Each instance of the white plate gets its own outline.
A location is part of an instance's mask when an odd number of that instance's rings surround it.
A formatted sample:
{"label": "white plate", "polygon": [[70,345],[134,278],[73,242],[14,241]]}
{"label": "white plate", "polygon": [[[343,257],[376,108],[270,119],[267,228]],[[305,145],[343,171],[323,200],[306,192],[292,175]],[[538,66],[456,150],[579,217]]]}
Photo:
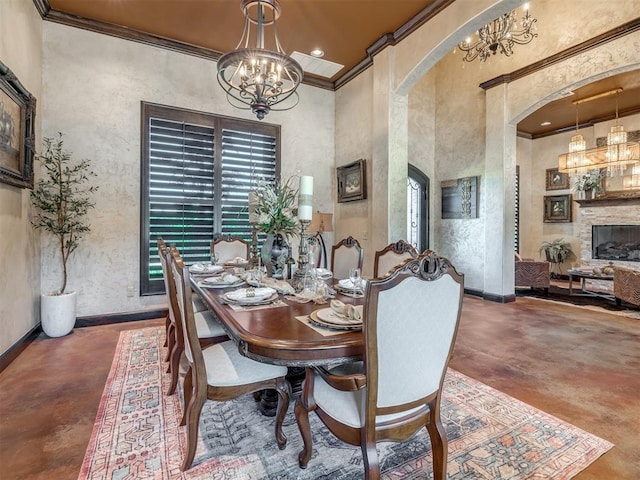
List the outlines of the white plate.
{"label": "white plate", "polygon": [[227,292],[225,295],[226,298],[232,301],[240,302],[251,301],[259,301],[264,300],[272,296],[277,293],[275,289],[267,287],[258,287],[256,288],[252,288],[254,294],[251,296],[247,296],[247,288],[243,288],[235,290],[231,292]]}
{"label": "white plate", "polygon": [[263,298],[247,297],[243,299],[235,300],[228,297],[227,294],[223,294],[222,298],[225,302],[233,305],[246,306],[263,305],[267,305],[273,302],[278,299],[278,295],[279,294],[275,293],[269,297]]}
{"label": "white plate", "polygon": [[201,274],[211,274],[221,272],[225,269],[221,265],[204,264],[194,264],[189,267],[189,271],[192,273]]}
{"label": "white plate", "polygon": [[[336,325],[350,325],[354,326],[362,324],[361,320],[356,320],[347,318],[336,313],[333,309],[329,308],[325,308],[315,311],[317,318],[325,322]],[[361,306],[357,307],[358,308],[363,308]]]}

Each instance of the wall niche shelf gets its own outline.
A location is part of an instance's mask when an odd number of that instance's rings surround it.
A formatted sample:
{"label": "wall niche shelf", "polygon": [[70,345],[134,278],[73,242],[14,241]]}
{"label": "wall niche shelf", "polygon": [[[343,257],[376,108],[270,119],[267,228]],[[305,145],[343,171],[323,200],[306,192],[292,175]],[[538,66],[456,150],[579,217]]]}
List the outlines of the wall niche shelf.
{"label": "wall niche shelf", "polygon": [[594,199],[573,199],[578,203],[580,207],[596,207],[617,206],[640,205],[640,190],[636,191],[630,192],[612,192],[596,198]]}

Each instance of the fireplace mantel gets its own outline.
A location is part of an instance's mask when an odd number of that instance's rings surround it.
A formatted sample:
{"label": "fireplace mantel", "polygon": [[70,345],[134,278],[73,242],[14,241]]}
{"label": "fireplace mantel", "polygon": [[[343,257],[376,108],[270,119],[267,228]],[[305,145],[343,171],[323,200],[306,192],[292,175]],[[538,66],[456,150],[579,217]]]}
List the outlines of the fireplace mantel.
{"label": "fireplace mantel", "polygon": [[615,206],[640,205],[640,191],[632,192],[621,194],[614,194],[606,195],[592,199],[573,199],[582,207],[596,207]]}

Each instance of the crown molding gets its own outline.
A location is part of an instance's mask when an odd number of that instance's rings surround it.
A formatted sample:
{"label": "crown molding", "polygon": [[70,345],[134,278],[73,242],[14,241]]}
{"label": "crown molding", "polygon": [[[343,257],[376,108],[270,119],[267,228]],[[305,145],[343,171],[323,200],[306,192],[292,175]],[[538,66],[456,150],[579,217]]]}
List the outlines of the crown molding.
{"label": "crown molding", "polygon": [[[84,17],[71,15],[52,9],[48,0],[33,0],[34,5],[44,20],[111,36],[169,50],[180,53],[217,61],[224,53],[210,49],[125,27],[105,22],[89,19]],[[329,90],[336,90],[361,73],[372,65],[374,56],[388,46],[397,44],[399,42],[451,4],[455,0],[435,0],[394,32],[385,34],[366,49],[366,57],[334,82],[329,81],[316,76],[305,74],[302,83]]]}
{"label": "crown molding", "polygon": [[569,58],[586,52],[601,45],[617,39],[634,32],[640,29],[640,17],[632,20],[583,42],[568,48],[550,56],[509,73],[501,75],[480,84],[480,88],[486,90],[502,84],[508,83],[524,77],[541,70],[551,65],[562,62]]}

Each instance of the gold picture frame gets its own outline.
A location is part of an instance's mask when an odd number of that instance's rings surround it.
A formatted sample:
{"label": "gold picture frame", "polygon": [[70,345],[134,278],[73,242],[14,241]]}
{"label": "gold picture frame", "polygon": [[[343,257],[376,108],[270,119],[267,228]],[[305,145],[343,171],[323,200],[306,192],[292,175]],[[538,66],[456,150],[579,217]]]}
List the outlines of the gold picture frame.
{"label": "gold picture frame", "polygon": [[570,223],[572,220],[572,199],[570,193],[566,195],[546,196],[544,198],[544,215],[543,219],[544,223]]}
{"label": "gold picture frame", "polygon": [[366,178],[366,162],[363,158],[352,163],[337,168],[338,204],[346,202],[367,199]]}
{"label": "gold picture frame", "polygon": [[546,191],[555,190],[561,190],[570,188],[569,179],[569,175],[566,173],[561,173],[558,168],[553,168],[549,169],[546,169]]}

